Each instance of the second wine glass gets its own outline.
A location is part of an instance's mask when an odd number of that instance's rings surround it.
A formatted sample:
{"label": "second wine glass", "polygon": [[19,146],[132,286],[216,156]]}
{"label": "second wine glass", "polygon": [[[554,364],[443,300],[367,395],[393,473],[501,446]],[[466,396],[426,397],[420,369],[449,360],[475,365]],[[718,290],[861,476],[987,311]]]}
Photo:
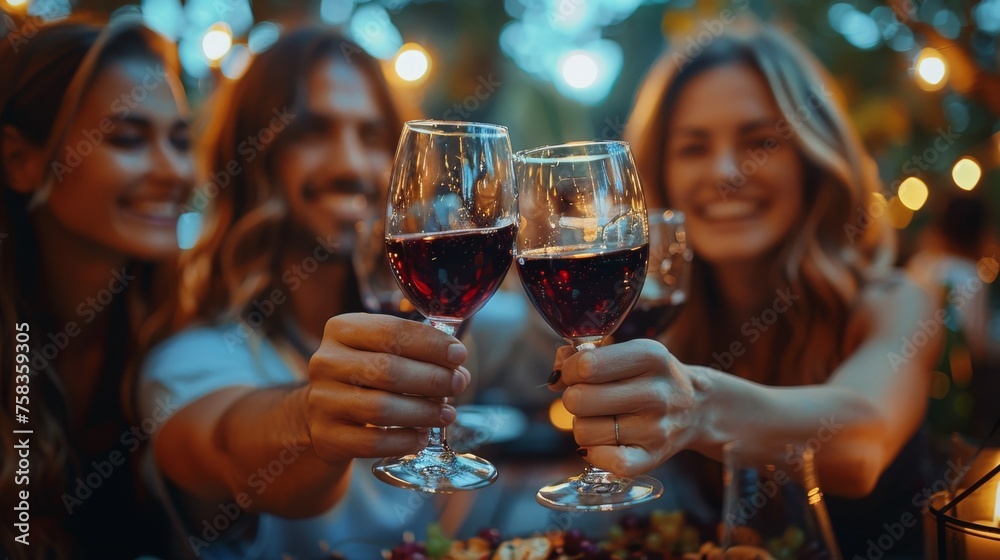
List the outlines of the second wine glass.
{"label": "second wine glass", "polygon": [[[517,193],[507,128],[488,124],[426,120],[407,122],[400,138],[391,175],[386,220],[386,250],[393,273],[405,297],[438,329],[454,336],[462,321],[477,312],[497,290],[510,266],[517,225]],[[413,455],[383,459],[372,468],[376,477],[395,486],[435,493],[475,489],[491,484],[498,476],[492,463],[471,454],[457,454],[448,447],[445,428],[430,428],[427,448]]]}
{"label": "second wine glass", "polygon": [[[615,331],[637,300],[645,278],[649,251],[647,218],[643,195],[627,142],[582,142],[533,149],[517,154],[521,224],[516,243],[516,266],[530,301],[549,325],[579,350],[593,349]],[[539,503],[553,509],[576,511],[611,511],[635,505],[657,498],[664,490],[658,481],[648,476],[624,478],[588,465],[584,473],[542,488],[536,496]],[[608,417],[608,428],[618,446],[617,418]]]}

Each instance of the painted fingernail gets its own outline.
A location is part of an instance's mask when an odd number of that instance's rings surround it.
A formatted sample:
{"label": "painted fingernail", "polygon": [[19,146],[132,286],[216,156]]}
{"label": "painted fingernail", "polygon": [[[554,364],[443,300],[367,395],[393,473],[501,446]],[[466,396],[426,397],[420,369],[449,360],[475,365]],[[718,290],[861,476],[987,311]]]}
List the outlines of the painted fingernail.
{"label": "painted fingernail", "polygon": [[453,375],[452,386],[453,394],[458,394],[462,392],[468,385],[468,381],[465,376],[458,372],[454,372]]}
{"label": "painted fingernail", "polygon": [[453,343],[447,347],[447,358],[449,362],[456,364],[461,364],[467,356],[466,348],[460,343]]}
{"label": "painted fingernail", "polygon": [[449,405],[442,405],[440,411],[440,417],[442,421],[446,423],[450,423],[454,421],[457,416],[457,412],[455,408]]}
{"label": "painted fingernail", "polygon": [[548,380],[548,385],[552,385],[556,383],[560,380],[562,373],[560,369],[556,369],[552,371],[552,372]]}
{"label": "painted fingernail", "polygon": [[581,457],[586,457],[588,453],[588,449],[582,447],[577,449],[576,453]]}

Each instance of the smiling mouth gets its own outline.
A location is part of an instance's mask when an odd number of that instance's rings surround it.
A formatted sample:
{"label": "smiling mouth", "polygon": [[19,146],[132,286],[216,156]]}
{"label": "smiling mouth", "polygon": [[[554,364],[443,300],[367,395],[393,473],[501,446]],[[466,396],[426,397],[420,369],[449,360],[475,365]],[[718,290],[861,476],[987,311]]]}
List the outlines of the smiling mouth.
{"label": "smiling mouth", "polygon": [[757,200],[726,200],[701,205],[696,207],[695,212],[699,217],[707,221],[718,222],[738,222],[753,219],[761,215],[769,206],[765,201]]}
{"label": "smiling mouth", "polygon": [[175,226],[182,212],[180,201],[172,199],[158,199],[134,198],[121,201],[120,206],[124,212],[132,217],[157,226]]}

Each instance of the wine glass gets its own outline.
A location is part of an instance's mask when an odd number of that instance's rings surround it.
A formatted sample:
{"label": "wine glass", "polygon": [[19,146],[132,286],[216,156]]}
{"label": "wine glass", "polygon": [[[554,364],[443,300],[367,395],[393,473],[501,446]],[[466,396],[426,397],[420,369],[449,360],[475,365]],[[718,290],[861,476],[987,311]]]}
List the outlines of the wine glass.
{"label": "wine glass", "polygon": [[[645,278],[649,250],[647,218],[642,191],[627,142],[581,142],[532,149],[517,154],[521,223],[515,250],[516,266],[529,299],[548,324],[579,350],[592,349],[615,330],[637,300]],[[572,511],[612,511],[655,499],[663,492],[662,484],[650,477],[618,478],[611,473],[588,465],[584,473],[542,488],[535,496],[539,503],[553,509]]]}
{"label": "wine glass", "polygon": [[788,445],[779,453],[771,453],[757,446],[735,441],[726,444],[723,448],[725,466],[724,479],[725,485],[722,548],[735,554],[738,549],[747,557],[768,557],[801,560],[840,560],[841,556],[834,538],[823,496],[816,478],[812,449],[801,445]]}
{"label": "wine glass", "polygon": [[368,313],[386,314],[406,319],[419,320],[421,315],[404,296],[397,283],[391,268],[385,246],[384,216],[380,213],[367,216],[357,224],[357,235],[352,256],[352,261],[362,305]]}
{"label": "wine glass", "polygon": [[[385,235],[386,252],[396,281],[409,302],[438,329],[454,336],[461,323],[480,309],[498,289],[512,261],[512,251],[518,222],[517,197],[512,154],[506,127],[489,124],[426,120],[406,122],[397,148],[389,188]],[[416,454],[383,459],[372,468],[376,477],[394,486],[435,493],[482,488],[494,482],[498,473],[490,462],[471,454],[457,454],[448,447],[445,428],[430,428],[428,447]]]}
{"label": "wine glass", "polygon": [[690,291],[692,251],[688,245],[684,225],[685,217],[683,212],[667,209],[652,209],[648,212],[650,253],[646,278],[637,302],[613,337],[617,343],[638,338],[654,338],[668,328],[676,318]]}

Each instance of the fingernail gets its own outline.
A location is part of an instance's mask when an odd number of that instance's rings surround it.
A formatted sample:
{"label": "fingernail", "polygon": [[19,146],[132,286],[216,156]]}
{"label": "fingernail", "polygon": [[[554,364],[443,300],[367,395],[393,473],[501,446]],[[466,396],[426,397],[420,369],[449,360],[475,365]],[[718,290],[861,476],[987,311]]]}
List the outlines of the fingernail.
{"label": "fingernail", "polygon": [[581,457],[586,457],[588,453],[588,449],[582,447],[577,449],[576,453]]}
{"label": "fingernail", "polygon": [[458,343],[453,343],[447,349],[447,358],[449,362],[456,364],[460,364],[466,359],[466,350],[462,344]]}
{"label": "fingernail", "polygon": [[462,392],[468,385],[468,381],[466,377],[457,371],[453,373],[453,379],[452,384],[453,394],[458,394]]}
{"label": "fingernail", "polygon": [[457,412],[455,408],[449,405],[442,405],[440,411],[440,417],[442,421],[446,423],[450,423],[454,421],[457,416]]}
{"label": "fingernail", "polygon": [[552,385],[556,383],[560,380],[562,371],[560,369],[556,369],[552,371],[552,372],[548,380],[548,385]]}

